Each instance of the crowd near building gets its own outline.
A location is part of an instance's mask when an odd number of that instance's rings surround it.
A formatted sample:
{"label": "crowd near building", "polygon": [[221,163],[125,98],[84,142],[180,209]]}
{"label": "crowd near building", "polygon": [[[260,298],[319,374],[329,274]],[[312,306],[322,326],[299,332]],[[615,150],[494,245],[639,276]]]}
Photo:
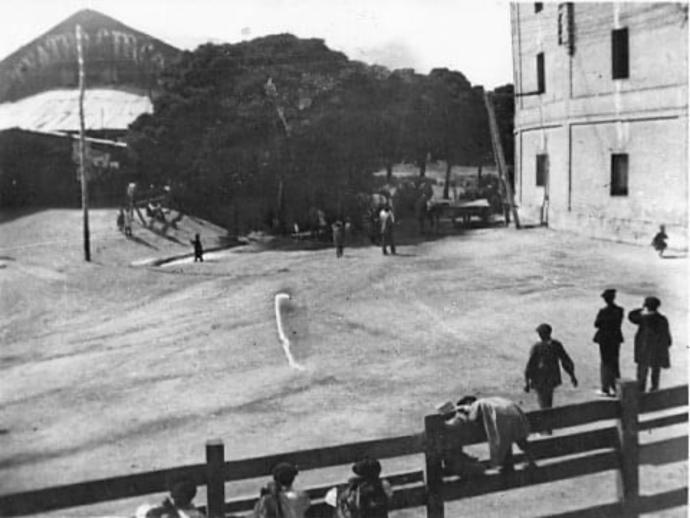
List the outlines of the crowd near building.
{"label": "crowd near building", "polygon": [[553,228],[573,230],[593,237],[648,244],[660,225],[665,224],[672,245],[687,248],[688,149],[688,5],[678,3],[537,3],[512,3],[511,15],[515,92],[515,163],[516,201],[525,220],[546,224]]}

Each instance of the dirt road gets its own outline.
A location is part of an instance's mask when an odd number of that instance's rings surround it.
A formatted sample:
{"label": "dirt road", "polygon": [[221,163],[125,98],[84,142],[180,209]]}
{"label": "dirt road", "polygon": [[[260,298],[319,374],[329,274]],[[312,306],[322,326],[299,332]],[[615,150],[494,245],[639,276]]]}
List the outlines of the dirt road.
{"label": "dirt road", "polygon": [[[81,262],[79,212],[49,211],[0,222],[4,245],[0,252],[2,348],[0,355],[0,492],[5,493],[203,461],[203,442],[217,436],[225,441],[227,457],[232,459],[421,431],[423,417],[439,402],[468,393],[507,396],[534,410],[536,397],[522,393],[522,371],[539,322],[549,322],[575,361],[581,387],[564,386],[556,392],[556,405],[592,399],[598,384],[598,348],[592,341],[594,319],[604,287],[618,288],[618,302],[630,311],[649,293],[658,296],[673,328],[672,370],[662,372],[662,387],[687,382],[687,258],[659,259],[651,249],[591,240],[545,230],[480,229],[431,241],[404,241],[397,256],[383,256],[376,247],[347,248],[343,259],[337,260],[333,250],[277,249],[257,243],[207,255],[204,264],[181,261],[157,268],[130,266],[136,260],[192,252],[187,239],[200,230],[207,246],[217,242],[223,231],[202,222],[185,221],[180,231],[165,238],[136,227],[136,241],[127,240],[111,227],[114,216],[105,211],[93,213],[94,263]],[[272,297],[280,290],[292,294],[284,317],[296,359],[306,370],[289,369],[277,336]],[[634,375],[632,356],[633,325],[625,323],[621,364],[624,377]],[[668,471],[669,481],[687,480],[686,465]],[[131,503],[116,502],[109,509],[112,514],[131,511]],[[542,506],[565,505],[562,496],[554,500],[541,495]],[[94,509],[73,509],[70,516],[92,516]]]}

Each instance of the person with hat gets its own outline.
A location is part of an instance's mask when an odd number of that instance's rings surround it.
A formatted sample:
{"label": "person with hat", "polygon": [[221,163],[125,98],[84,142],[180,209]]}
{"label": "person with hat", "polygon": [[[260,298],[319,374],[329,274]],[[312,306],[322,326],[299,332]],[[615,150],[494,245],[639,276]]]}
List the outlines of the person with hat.
{"label": "person with hat", "polygon": [[[513,442],[524,452],[528,468],[534,468],[536,465],[527,439],[530,432],[530,427],[527,418],[521,408],[514,402],[502,397],[488,397],[478,398],[474,396],[465,396],[454,405],[449,402],[436,408],[444,416],[446,426],[452,429],[462,427],[469,423],[477,424],[483,427],[489,445],[490,461],[493,466],[501,468],[501,472],[512,472],[514,468],[512,449]],[[469,462],[469,467],[477,464]]]}
{"label": "person with hat", "polygon": [[[561,342],[552,338],[552,327],[548,324],[544,323],[535,328],[541,340],[532,346],[525,371],[525,392],[535,389],[540,409],[552,408],[553,404],[553,392],[562,383],[560,367],[562,366],[571,379],[573,386],[577,387],[578,383],[575,373],[574,363],[567,353]],[[550,434],[548,429],[545,433]]]}
{"label": "person with hat", "polygon": [[331,488],[325,498],[325,502],[335,508],[335,518],[387,518],[389,501],[393,493],[392,489],[387,480],[379,478],[382,468],[380,463],[377,459],[366,457],[352,465],[352,470],[355,476],[349,479],[348,483],[341,487]]}
{"label": "person with hat", "polygon": [[615,396],[615,380],[620,378],[619,358],[620,346],[624,340],[621,329],[624,313],[623,308],[615,304],[616,289],[606,289],[601,295],[607,306],[599,310],[594,323],[597,330],[592,341],[599,344],[600,354],[600,377],[601,387],[597,394],[604,396]]}
{"label": "person with hat", "polygon": [[260,497],[255,506],[253,516],[255,518],[304,518],[307,510],[311,504],[309,497],[306,492],[293,489],[293,484],[298,472],[297,467],[290,463],[284,462],[276,465],[272,471],[273,480],[261,489]]}
{"label": "person with hat", "polygon": [[640,392],[645,392],[648,374],[651,370],[651,391],[658,391],[659,385],[661,368],[668,369],[670,365],[669,348],[672,343],[668,319],[657,311],[661,303],[657,297],[649,296],[644,299],[643,307],[630,312],[627,319],[638,326],[634,343],[634,360],[637,365],[637,379]]}
{"label": "person with hat", "polygon": [[161,505],[157,506],[145,505],[139,507],[135,513],[136,518],[202,518],[206,516],[195,507],[192,501],[196,495],[197,489],[195,483],[189,478],[183,477],[172,481],[169,486],[170,488],[170,496],[163,501]]}

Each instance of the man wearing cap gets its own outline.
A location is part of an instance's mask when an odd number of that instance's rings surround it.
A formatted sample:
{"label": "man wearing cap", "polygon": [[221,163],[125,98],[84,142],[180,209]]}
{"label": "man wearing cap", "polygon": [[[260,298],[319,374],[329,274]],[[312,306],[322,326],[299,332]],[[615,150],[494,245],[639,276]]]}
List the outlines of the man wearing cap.
{"label": "man wearing cap", "polygon": [[[560,365],[568,373],[575,388],[578,384],[574,370],[574,364],[560,341],[551,338],[552,330],[550,324],[542,323],[536,329],[540,339],[531,349],[525,372],[525,393],[533,388],[537,394],[540,409],[552,408],[553,402],[553,395],[555,388],[562,384]],[[549,429],[545,433],[550,434]]]}
{"label": "man wearing cap", "polygon": [[599,344],[601,361],[600,366],[600,375],[601,387],[597,394],[605,396],[615,396],[615,380],[620,378],[619,360],[620,344],[624,341],[621,329],[624,313],[623,308],[614,304],[616,293],[616,289],[606,289],[601,295],[607,306],[599,310],[594,323],[597,330],[592,341]]}
{"label": "man wearing cap", "polygon": [[276,465],[272,471],[273,481],[261,490],[261,496],[254,509],[253,518],[271,518],[275,517],[290,518],[304,518],[305,513],[310,506],[309,496],[303,491],[296,490],[292,487],[294,480],[298,473],[298,469],[292,464],[284,462]]}
{"label": "man wearing cap", "polygon": [[659,390],[660,368],[670,368],[669,348],[672,343],[668,320],[657,311],[661,303],[658,298],[651,296],[644,299],[643,307],[629,312],[628,319],[639,327],[635,336],[634,359],[637,365],[637,378],[640,392],[644,392],[646,388],[646,381],[648,373],[651,369],[651,391]]}

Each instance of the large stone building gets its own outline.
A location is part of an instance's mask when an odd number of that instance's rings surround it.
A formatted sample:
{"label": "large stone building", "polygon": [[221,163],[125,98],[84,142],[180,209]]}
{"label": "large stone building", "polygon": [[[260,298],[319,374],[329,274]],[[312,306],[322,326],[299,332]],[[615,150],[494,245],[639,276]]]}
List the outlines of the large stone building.
{"label": "large stone building", "polygon": [[602,238],[648,244],[660,224],[665,224],[673,245],[687,247],[688,193],[688,4],[660,3],[546,3],[515,3],[511,5],[512,40],[516,99],[515,130],[515,169],[516,199],[523,219]]}

